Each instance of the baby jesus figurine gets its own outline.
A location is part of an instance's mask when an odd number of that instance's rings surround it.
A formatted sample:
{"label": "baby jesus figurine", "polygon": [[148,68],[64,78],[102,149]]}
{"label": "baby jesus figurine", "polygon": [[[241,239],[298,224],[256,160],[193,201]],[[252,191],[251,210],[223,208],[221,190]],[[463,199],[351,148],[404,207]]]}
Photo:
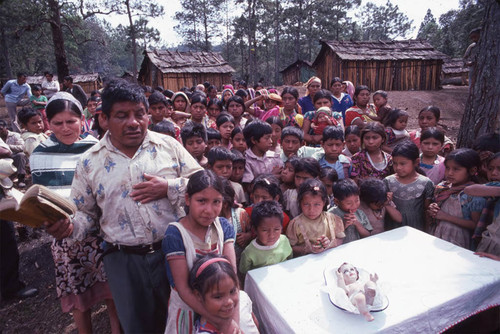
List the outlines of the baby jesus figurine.
{"label": "baby jesus figurine", "polygon": [[367,321],[373,321],[374,317],[369,312],[367,305],[373,305],[374,300],[375,298],[378,278],[378,274],[370,274],[370,280],[363,285],[363,283],[359,281],[359,272],[355,267],[348,263],[343,263],[338,269],[336,273],[337,275],[337,283],[339,287],[345,291],[350,301],[359,311],[363,315]]}

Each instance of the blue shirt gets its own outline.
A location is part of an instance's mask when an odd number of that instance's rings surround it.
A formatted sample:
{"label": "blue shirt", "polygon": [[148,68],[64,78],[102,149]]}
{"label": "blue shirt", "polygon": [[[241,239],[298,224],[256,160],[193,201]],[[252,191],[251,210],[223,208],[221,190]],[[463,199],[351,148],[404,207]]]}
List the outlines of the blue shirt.
{"label": "blue shirt", "polygon": [[314,111],[315,109],[311,96],[307,95],[302,97],[298,100],[298,104],[300,105],[302,114],[305,114],[310,111]]}
{"label": "blue shirt", "polygon": [[324,153],[322,157],[319,161],[318,161],[320,165],[321,168],[328,167],[334,168],[338,175],[338,179],[341,180],[345,178],[345,176],[343,164],[347,163],[348,164],[350,163],[349,159],[343,155],[341,153],[339,156],[337,160],[334,164],[329,163],[326,159]]}
{"label": "blue shirt", "polygon": [[7,82],[2,89],[1,92],[5,97],[5,102],[13,103],[17,103],[24,97],[22,96],[28,95],[28,97],[32,97],[31,87],[26,83],[19,85],[16,79],[12,79]]}

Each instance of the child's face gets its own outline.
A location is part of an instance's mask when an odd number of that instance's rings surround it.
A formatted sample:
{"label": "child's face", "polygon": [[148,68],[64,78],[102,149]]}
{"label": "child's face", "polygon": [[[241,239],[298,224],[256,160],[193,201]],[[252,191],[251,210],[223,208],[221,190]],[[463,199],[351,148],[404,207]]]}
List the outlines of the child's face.
{"label": "child's face", "polygon": [[283,101],[283,105],[284,109],[288,110],[292,110],[295,109],[297,103],[297,99],[291,94],[289,94],[287,93],[282,96]]}
{"label": "child's face", "polygon": [[228,91],[226,91],[225,93],[224,91],[223,100],[225,103],[231,96],[232,98],[232,94]]}
{"label": "child's face", "polygon": [[497,158],[490,161],[487,168],[487,174],[488,180],[492,182],[495,181],[500,181],[500,158]]}
{"label": "child's face", "polygon": [[264,246],[271,246],[275,244],[279,240],[282,230],[282,225],[280,219],[277,217],[266,217],[261,220],[261,222],[255,230],[257,236],[256,239],[258,244]]}
{"label": "child's face", "polygon": [[327,191],[327,194],[329,197],[332,196],[333,192],[333,182],[329,179],[325,177],[325,178],[320,179],[321,181],[324,185]]}
{"label": "child's face", "polygon": [[264,103],[265,109],[268,110],[272,109],[272,108],[276,107],[277,103],[276,101],[270,99],[266,99]]}
{"label": "child's face", "polygon": [[476,171],[474,170],[470,171],[466,168],[458,164],[454,160],[449,160],[445,162],[445,179],[449,182],[454,186],[462,185],[470,180],[470,175]]}
{"label": "child's face", "polygon": [[430,111],[424,111],[419,114],[418,121],[420,127],[422,131],[430,127],[435,127],[437,124],[437,120],[434,114]]}
{"label": "child's face", "polygon": [[257,204],[263,201],[268,201],[277,200],[277,199],[272,197],[270,193],[265,189],[261,187],[257,187],[257,188],[253,190],[252,194],[252,198],[253,204]]}
{"label": "child's face", "polygon": [[223,198],[222,194],[213,188],[209,187],[190,196],[186,193],[185,198],[185,202],[188,207],[189,205],[189,213],[188,215],[195,225],[202,227],[209,227],[219,215],[221,211],[223,202]]}
{"label": "child's face", "polygon": [[297,154],[297,152],[301,146],[302,143],[301,143],[300,139],[295,136],[288,135],[290,136],[285,136],[282,140],[281,145],[284,153],[286,157],[290,157]]}
{"label": "child's face", "polygon": [[346,146],[349,151],[354,154],[355,152],[356,154],[359,150],[361,145],[361,141],[360,137],[354,134],[350,134],[346,136],[345,141]]}
{"label": "child's face", "polygon": [[95,115],[95,114],[97,107],[97,102],[95,101],[89,101],[87,105],[87,109],[91,115]]}
{"label": "child's face", "polygon": [[41,90],[33,90],[33,95],[37,97],[39,97],[41,94]]}
{"label": "child's face", "polygon": [[187,103],[183,96],[178,96],[173,102],[174,108],[175,110],[182,111],[184,112],[187,106]]}
{"label": "child's face", "polygon": [[323,211],[325,205],[324,201],[320,195],[313,195],[307,192],[302,198],[300,204],[301,209],[304,216],[312,220],[318,218]]}
{"label": "child's face", "polygon": [[370,131],[365,134],[363,138],[363,144],[365,149],[369,152],[374,152],[380,149],[384,141],[381,135],[375,132]]}
{"label": "child's face", "polygon": [[220,161],[215,161],[212,167],[212,169],[216,175],[217,175],[226,179],[229,179],[232,173],[232,167],[233,169],[232,161],[230,160],[218,160]]}
{"label": "child's face", "polygon": [[231,122],[225,122],[218,129],[223,139],[230,140],[231,132],[232,132],[234,128],[234,124]]}
{"label": "child's face", "polygon": [[349,213],[355,213],[359,207],[360,205],[360,200],[359,195],[351,195],[347,197],[340,201],[336,199],[335,198],[335,202],[342,211]]}
{"label": "child's face", "polygon": [[164,104],[160,102],[160,103],[153,104],[149,106],[149,111],[154,122],[158,122],[162,121],[165,116],[166,112],[166,108],[165,104]]}
{"label": "child's face", "polygon": [[438,140],[434,138],[428,138],[426,139],[421,141],[421,150],[424,157],[430,157],[435,158],[442,148],[443,144]]}
{"label": "child's face", "polygon": [[207,152],[212,148],[217,146],[221,146],[221,140],[219,139],[209,139],[207,145],[206,152]]}
{"label": "child's face", "polygon": [[398,177],[403,178],[410,177],[414,175],[416,167],[417,167],[419,163],[419,159],[418,158],[415,162],[407,158],[400,156],[396,156],[394,157],[393,158],[393,168]]}
{"label": "child's face", "polygon": [[275,124],[273,124],[271,125],[272,129],[272,135],[271,137],[273,142],[273,146],[276,146],[278,143],[281,137],[281,133],[282,129],[279,125]]}
{"label": "child's face", "polygon": [[245,168],[245,163],[240,161],[238,162],[234,162],[233,165],[231,177],[231,181],[236,182],[241,182],[241,180],[242,180]]}
{"label": "child's face", "polygon": [[26,125],[26,130],[34,133],[39,134],[43,132],[44,128],[42,119],[40,115],[36,115],[36,116],[31,117],[28,121]]}
{"label": "child's face", "polygon": [[292,184],[294,183],[295,173],[294,169],[291,163],[289,162],[287,162],[282,170],[280,177],[281,181],[285,184]]}
{"label": "child's face", "polygon": [[171,117],[174,111],[173,105],[169,104],[166,107],[165,113],[165,117],[167,118]]}
{"label": "child's face", "polygon": [[295,175],[295,185],[297,189],[298,189],[303,182],[310,178],[312,178],[314,177],[310,174],[304,171],[300,171],[302,172],[296,172]]}
{"label": "child's face", "polygon": [[322,112],[322,113],[319,114],[317,118],[317,122],[320,123],[329,123],[329,118],[326,114]]}
{"label": "child's face", "polygon": [[243,153],[246,151],[247,147],[247,145],[244,136],[242,132],[241,132],[237,134],[232,138],[232,142],[233,148],[234,148]]}
{"label": "child's face", "polygon": [[328,139],[327,141],[323,142],[322,141],[322,146],[325,152],[325,158],[329,161],[337,161],[339,155],[341,154],[344,147],[344,143],[342,140],[336,139]]}
{"label": "child's face", "polygon": [[315,108],[318,109],[322,107],[326,107],[330,108],[332,104],[331,100],[327,98],[320,98],[322,99],[318,99],[314,104]]}
{"label": "child's face", "polygon": [[369,103],[370,97],[370,92],[367,90],[361,90],[357,96],[356,99],[356,104],[360,106],[365,106]]}
{"label": "child's face", "polygon": [[378,108],[379,108],[387,104],[387,99],[382,96],[383,95],[378,94],[376,95],[374,95],[373,98],[374,105]]}
{"label": "child's face", "polygon": [[234,101],[231,101],[228,106],[227,108],[229,113],[235,118],[237,119],[238,118],[243,114],[244,110],[243,106],[241,104]]}
{"label": "child's face", "polygon": [[206,144],[202,138],[198,137],[191,137],[186,140],[185,145],[186,150],[195,158],[200,161],[202,158],[206,148]]}
{"label": "child's face", "polygon": [[407,124],[408,120],[408,116],[400,116],[396,121],[393,127],[396,130],[401,130],[399,131],[406,129]]}
{"label": "child's face", "polygon": [[229,275],[224,275],[203,297],[204,306],[208,313],[214,316],[224,319],[229,319],[233,317],[234,312],[238,310],[239,304],[239,289],[237,284]]}
{"label": "child's face", "polygon": [[354,267],[350,264],[345,264],[340,267],[340,272],[342,275],[346,284],[351,284],[357,281],[358,279],[358,273],[355,267]]}
{"label": "child's face", "polygon": [[191,112],[191,117],[193,121],[198,122],[198,123],[202,121],[206,113],[206,106],[203,104],[199,102],[192,104],[190,108]]}
{"label": "child's face", "polygon": [[271,134],[265,134],[258,140],[252,139],[254,145],[253,147],[253,151],[259,153],[257,154],[263,155],[269,150],[272,148],[272,141]]}
{"label": "child's face", "polygon": [[215,104],[211,104],[208,108],[207,111],[209,116],[215,119],[220,113],[221,112],[219,107]]}

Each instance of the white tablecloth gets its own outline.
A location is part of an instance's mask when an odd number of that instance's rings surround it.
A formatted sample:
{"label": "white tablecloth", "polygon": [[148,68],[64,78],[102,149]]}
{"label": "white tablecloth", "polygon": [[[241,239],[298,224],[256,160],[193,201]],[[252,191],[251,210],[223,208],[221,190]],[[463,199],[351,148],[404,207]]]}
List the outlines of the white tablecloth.
{"label": "white tablecloth", "polygon": [[[409,227],[403,227],[344,245],[320,254],[312,254],[271,266],[252,270],[246,275],[245,290],[254,302],[254,311],[260,321],[261,330],[266,333],[368,333],[372,332],[431,333],[441,331],[475,313],[500,303],[500,262],[478,257],[467,250]],[[366,322],[362,316],[345,312],[331,304],[326,291],[323,272],[326,267],[338,267],[344,261],[379,275],[379,283],[389,299],[389,306],[385,311],[371,313],[376,319],[372,322]]]}

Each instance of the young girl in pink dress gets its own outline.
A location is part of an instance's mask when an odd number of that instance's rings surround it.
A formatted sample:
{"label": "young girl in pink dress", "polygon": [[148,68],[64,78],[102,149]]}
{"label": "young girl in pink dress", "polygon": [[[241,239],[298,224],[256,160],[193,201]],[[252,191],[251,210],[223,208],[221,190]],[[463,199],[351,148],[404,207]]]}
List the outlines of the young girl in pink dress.
{"label": "young girl in pink dress", "polygon": [[475,177],[481,164],[479,154],[472,149],[462,148],[451,152],[445,159],[445,177],[447,181],[440,184],[436,187],[434,195],[434,203],[431,204],[428,211],[430,216],[435,220],[432,230],[433,235],[456,245],[469,249],[471,245],[471,237],[473,232],[480,217],[481,212],[485,205],[485,199],[481,197],[470,196],[464,193],[464,188],[470,185],[474,184]]}
{"label": "young girl in pink dress", "polygon": [[352,165],[350,173],[350,177],[356,180],[371,177],[382,179],[392,173],[392,159],[390,155],[382,151],[382,146],[386,140],[386,134],[383,125],[377,122],[367,123],[361,132],[361,138],[362,150],[354,155],[351,161]]}

